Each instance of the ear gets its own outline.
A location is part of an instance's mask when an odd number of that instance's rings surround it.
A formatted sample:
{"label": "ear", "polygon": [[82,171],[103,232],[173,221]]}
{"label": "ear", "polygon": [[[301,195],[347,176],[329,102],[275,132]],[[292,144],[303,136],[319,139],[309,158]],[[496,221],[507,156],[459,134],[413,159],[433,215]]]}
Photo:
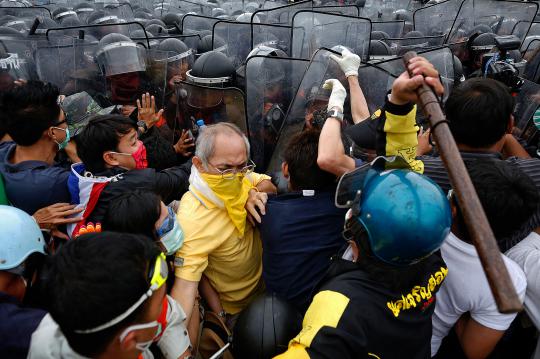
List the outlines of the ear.
{"label": "ear", "polygon": [[282,171],[283,175],[286,179],[289,179],[290,176],[288,168],[288,164],[285,162],[283,162],[281,166]]}
{"label": "ear", "polygon": [[[136,346],[137,342],[136,332],[133,331],[128,333],[124,340],[120,342],[120,347],[122,351],[126,352],[130,352],[136,350]],[[120,341],[120,337],[118,337],[119,342]]]}
{"label": "ear", "polygon": [[355,241],[352,240],[348,242],[350,244],[352,252],[353,258],[353,262],[357,262],[360,255],[360,252],[358,246]]}
{"label": "ear", "polygon": [[114,153],[110,152],[104,152],[102,157],[106,165],[113,167],[117,166],[120,164],[117,160]]}
{"label": "ear", "polygon": [[508,123],[506,133],[511,134],[514,127],[515,122],[513,114],[512,116],[511,114]]}
{"label": "ear", "polygon": [[195,167],[196,167],[199,172],[204,172],[205,170],[202,163],[201,159],[197,156],[195,156],[192,158],[192,162]]}
{"label": "ear", "polygon": [[57,140],[56,135],[55,135],[53,127],[50,127],[43,132],[43,136],[49,137],[51,139],[55,141]]}

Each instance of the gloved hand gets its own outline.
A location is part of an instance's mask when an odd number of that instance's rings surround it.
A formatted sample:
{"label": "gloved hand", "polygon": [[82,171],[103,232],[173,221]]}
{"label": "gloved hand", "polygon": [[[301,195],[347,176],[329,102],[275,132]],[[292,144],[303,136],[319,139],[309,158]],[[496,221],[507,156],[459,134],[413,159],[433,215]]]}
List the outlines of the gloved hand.
{"label": "gloved hand", "polygon": [[341,69],[344,73],[346,77],[353,76],[358,76],[358,69],[360,65],[361,61],[359,56],[349,51],[348,49],[344,48],[342,52],[341,56],[331,55],[330,57],[339,65]]}
{"label": "gloved hand", "polygon": [[323,89],[332,90],[329,100],[327,109],[328,111],[334,108],[338,108],[342,113],[345,100],[347,96],[347,93],[344,87],[339,80],[335,79],[327,79],[323,85]]}

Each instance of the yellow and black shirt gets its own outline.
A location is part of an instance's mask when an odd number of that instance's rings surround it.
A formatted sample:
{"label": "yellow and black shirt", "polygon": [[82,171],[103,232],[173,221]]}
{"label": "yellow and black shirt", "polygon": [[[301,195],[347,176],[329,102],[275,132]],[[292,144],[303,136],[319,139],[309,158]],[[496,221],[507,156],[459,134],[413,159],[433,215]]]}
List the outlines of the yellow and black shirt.
{"label": "yellow and black shirt", "polygon": [[432,331],[431,317],[435,307],[435,295],[447,274],[447,267],[438,253],[426,258],[423,272],[417,275],[417,284],[403,291],[390,290],[383,282],[375,280],[355,263],[339,259],[335,259],[329,272],[331,277],[326,279],[315,296],[303,320],[303,329],[289,344],[288,351],[276,357],[276,359],[332,358],[345,359],[375,358],[386,359],[427,359],[431,357],[431,348],[430,343]]}

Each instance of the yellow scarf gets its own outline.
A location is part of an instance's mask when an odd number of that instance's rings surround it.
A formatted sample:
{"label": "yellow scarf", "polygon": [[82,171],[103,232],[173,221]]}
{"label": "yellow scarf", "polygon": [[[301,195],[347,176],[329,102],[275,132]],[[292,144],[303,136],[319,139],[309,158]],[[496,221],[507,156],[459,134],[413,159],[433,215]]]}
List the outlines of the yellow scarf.
{"label": "yellow scarf", "polygon": [[237,174],[235,178],[231,179],[223,179],[221,175],[217,175],[204,173],[200,173],[201,178],[205,181],[216,196],[223,202],[226,209],[231,220],[242,236],[244,235],[246,223],[247,213],[245,206],[249,194],[249,190],[254,187],[251,182],[241,174]]}

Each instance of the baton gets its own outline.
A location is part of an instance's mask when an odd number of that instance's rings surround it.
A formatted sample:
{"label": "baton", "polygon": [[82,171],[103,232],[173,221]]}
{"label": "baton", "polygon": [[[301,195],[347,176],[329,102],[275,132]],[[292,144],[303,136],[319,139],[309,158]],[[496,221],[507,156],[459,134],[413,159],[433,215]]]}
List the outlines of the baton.
{"label": "baton", "polygon": [[[503,261],[501,253],[484,211],[460,154],[438,100],[430,86],[425,83],[416,91],[421,106],[430,123],[432,134],[436,142],[437,147],[455,193],[466,225],[477,251],[499,311],[503,313],[514,313],[522,310],[523,308]],[[408,63],[412,58],[417,56],[413,50],[403,55],[403,62],[408,72]]]}

